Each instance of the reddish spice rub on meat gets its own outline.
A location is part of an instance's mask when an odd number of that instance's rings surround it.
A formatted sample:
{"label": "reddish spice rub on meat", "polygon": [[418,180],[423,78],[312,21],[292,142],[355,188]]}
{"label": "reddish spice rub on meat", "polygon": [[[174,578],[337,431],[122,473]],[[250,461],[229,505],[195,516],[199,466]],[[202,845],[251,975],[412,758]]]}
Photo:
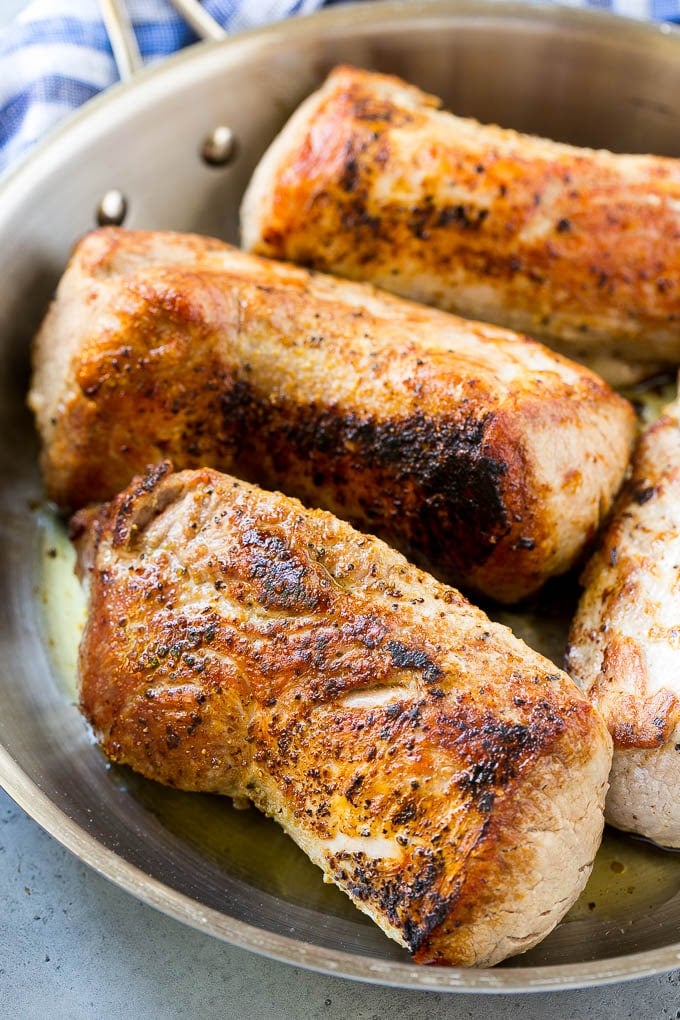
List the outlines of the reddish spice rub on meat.
{"label": "reddish spice rub on meat", "polygon": [[241,252],[221,242],[197,236],[107,229],[89,235],[78,245],[34,346],[35,371],[30,398],[44,445],[41,462],[49,496],[62,506],[76,507],[113,496],[148,464],[170,457],[177,467],[215,466],[271,488],[279,488],[382,536],[447,579],[505,602],[522,598],[574,564],[606,513],[625,472],[633,428],[632,409],[596,376],[522,336],[494,327],[465,321],[375,290]]}
{"label": "reddish spice rub on meat", "polygon": [[529,333],[571,357],[582,360],[615,383],[653,372],[657,363],[680,363],[680,160],[644,155],[620,155],[570,146],[458,117],[439,109],[440,101],[395,77],[342,66],[297,111],[264,156],[253,177],[242,207],[242,235],[246,249],[374,283],[393,292],[472,318],[486,320]]}
{"label": "reddish spice rub on meat", "polygon": [[328,877],[419,963],[488,965],[533,946],[558,922],[584,886],[600,839],[611,741],[599,716],[567,676],[449,588],[414,567],[388,546],[321,511],[206,469],[172,474],[163,464],[101,509],[81,511],[72,522],[89,599],[89,614],[80,650],[80,703],[107,755],[151,778],[179,788],[244,797],[278,821]]}

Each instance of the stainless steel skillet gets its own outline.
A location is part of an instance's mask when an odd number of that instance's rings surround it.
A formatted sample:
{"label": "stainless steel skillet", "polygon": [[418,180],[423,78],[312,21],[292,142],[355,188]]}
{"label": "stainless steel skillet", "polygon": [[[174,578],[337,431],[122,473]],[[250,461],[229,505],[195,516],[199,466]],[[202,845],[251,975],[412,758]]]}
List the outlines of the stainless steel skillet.
{"label": "stainless steel skillet", "polygon": [[[72,662],[64,655],[61,631],[69,629],[70,580],[57,569],[64,558],[42,507],[33,428],[24,408],[29,342],[75,239],[94,224],[102,196],[117,188],[127,200],[126,226],[188,229],[236,240],[238,199],[260,154],[293,107],[336,62],[347,61],[400,74],[442,97],[456,112],[578,143],[680,156],[680,32],[592,13],[515,4],[415,3],[361,4],[193,49],[93,102],[29,158],[0,188],[0,642],[0,783],[42,825],[89,864],[150,904],[230,942],[300,965],[369,981],[422,989],[501,991],[570,987],[640,976],[680,965],[680,859],[610,837],[589,897],[549,939],[526,956],[488,972],[417,968],[334,890],[323,887],[317,872],[275,827],[252,812],[241,813],[219,800],[165,792],[107,765],[91,742],[73,703]],[[219,125],[230,128],[237,142],[232,162],[216,168],[200,158],[204,141]]]}

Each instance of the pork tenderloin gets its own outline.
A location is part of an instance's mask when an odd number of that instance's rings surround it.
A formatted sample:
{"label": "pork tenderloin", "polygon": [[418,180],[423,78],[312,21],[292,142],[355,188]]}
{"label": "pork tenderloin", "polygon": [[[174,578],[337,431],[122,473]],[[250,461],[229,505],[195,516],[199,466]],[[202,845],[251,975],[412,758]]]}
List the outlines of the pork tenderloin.
{"label": "pork tenderloin", "polygon": [[666,847],[680,847],[680,407],[676,401],[641,437],[633,459],[632,474],[601,545],[583,574],[585,589],[571,630],[567,664],[568,671],[604,717],[614,740],[613,765],[606,807],[608,821],[619,828],[643,835]]}
{"label": "pork tenderloin", "polygon": [[601,837],[611,742],[603,722],[569,677],[466,601],[458,591],[438,583],[385,544],[322,511],[207,469],[171,474],[163,464],[103,508],[79,511],[72,527],[90,605],[79,656],[80,705],[107,755],[148,777],[181,789],[246,798],[281,824],[307,854],[384,932],[411,951],[417,963],[488,965],[533,946],[554,927],[584,887]]}
{"label": "pork tenderloin", "polygon": [[439,109],[440,101],[393,76],[340,66],[296,112],[259,163],[243,202],[241,220],[245,248],[356,279],[368,280],[391,291],[469,317],[527,332],[575,359],[583,361],[617,384],[653,372],[658,363],[680,363],[680,160],[644,155],[622,155],[570,146],[461,118]]}
{"label": "pork tenderloin", "polygon": [[362,286],[253,256],[215,240],[190,235],[132,232],[112,228],[92,233],[78,245],[34,346],[34,375],[30,397],[43,443],[41,462],[49,498],[68,508],[111,497],[149,464],[170,457],[177,467],[214,466],[321,506],[390,541],[449,580],[507,603],[527,595],[576,562],[609,508],[625,472],[633,430],[633,409],[596,376],[517,334],[453,317]]}

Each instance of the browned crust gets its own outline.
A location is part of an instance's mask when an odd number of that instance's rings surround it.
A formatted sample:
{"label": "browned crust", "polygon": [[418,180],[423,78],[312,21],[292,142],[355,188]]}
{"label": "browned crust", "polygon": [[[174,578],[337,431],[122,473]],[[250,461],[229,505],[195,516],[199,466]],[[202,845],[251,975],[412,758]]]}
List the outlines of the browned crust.
{"label": "browned crust", "polygon": [[[90,611],[80,651],[80,703],[108,755],[154,779],[181,788],[246,796],[275,817],[356,903],[425,962],[459,963],[494,962],[514,949],[495,945],[506,932],[509,901],[526,948],[560,919],[552,901],[542,914],[525,892],[540,887],[534,843],[546,818],[540,806],[550,798],[557,771],[583,804],[581,861],[556,862],[567,876],[564,911],[579,890],[601,827],[601,797],[610,758],[603,723],[568,678],[466,602],[458,592],[436,583],[385,546],[321,512],[305,511],[298,502],[205,470],[168,476],[163,469],[137,482],[93,519],[91,512],[78,515],[75,526],[89,578]],[[493,936],[480,948],[474,946],[476,926],[490,923]],[[377,856],[360,849],[374,840],[387,842],[388,852]],[[351,699],[382,691],[389,695],[365,706]],[[349,843],[323,848],[340,834]],[[530,830],[519,841],[523,817]]]}
{"label": "browned crust", "polygon": [[[530,366],[508,385],[501,381],[502,366],[534,357],[537,347],[524,338],[460,320],[360,287],[366,305],[343,301],[342,284],[234,252],[226,245],[193,236],[108,230],[89,236],[79,246],[59,297],[36,343],[33,398],[43,438],[42,466],[49,496],[63,507],[109,498],[149,463],[168,457],[179,467],[215,466],[272,488],[279,487],[382,536],[446,578],[507,602],[537,590],[547,577],[567,569],[593,535],[623,474],[632,428],[632,409],[594,376],[546,353],[539,381]],[[56,398],[45,401],[43,394],[52,383],[48,361],[60,312],[73,279],[92,289],[88,299],[100,304],[77,344]],[[570,464],[551,469],[561,438],[539,458],[530,444],[539,433],[584,437]],[[483,339],[475,358],[427,339],[453,325]],[[234,263],[229,271],[210,262],[211,252],[227,253]],[[171,254],[153,257],[155,238],[161,238]],[[555,504],[564,497],[569,503],[565,514]]]}
{"label": "browned crust", "polygon": [[[609,729],[617,748],[651,748],[663,746],[677,724],[679,704],[677,696],[669,690],[664,689],[648,695],[648,677],[642,650],[637,642],[630,638],[614,636],[605,647],[601,672],[591,690],[591,697],[594,704],[609,723]],[[622,681],[633,690],[621,690]]]}
{"label": "browned crust", "polygon": [[[664,540],[677,538],[677,526],[657,510],[657,503],[676,488],[680,470],[677,410],[658,419],[639,438],[633,453],[629,477],[620,493],[611,520],[582,576],[584,591],[571,628],[566,667],[606,720],[617,751],[664,748],[680,722],[680,701],[675,690],[676,678],[672,672],[660,688],[657,676],[650,677],[644,646],[657,640],[670,641],[669,629],[659,621],[656,635],[654,619],[662,611],[663,590],[656,590],[652,596],[645,586],[645,576],[654,574],[659,556],[668,555]],[[637,637],[621,633],[627,617],[648,621]]]}
{"label": "browned crust", "polygon": [[339,66],[308,105],[306,119],[297,116],[274,147],[244,206],[243,227],[248,247],[260,253],[377,284],[385,288],[473,318],[481,318],[526,331],[576,358],[600,358],[604,355],[640,362],[677,362],[680,351],[680,161],[665,158],[620,156],[557,144],[459,118],[436,110],[437,101],[395,77]]}

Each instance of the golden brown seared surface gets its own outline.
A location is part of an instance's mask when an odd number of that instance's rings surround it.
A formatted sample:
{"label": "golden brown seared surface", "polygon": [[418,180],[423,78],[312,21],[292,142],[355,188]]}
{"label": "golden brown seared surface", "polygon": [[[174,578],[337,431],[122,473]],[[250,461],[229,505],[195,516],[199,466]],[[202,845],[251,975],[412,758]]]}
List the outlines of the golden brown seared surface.
{"label": "golden brown seared surface", "polygon": [[584,576],[585,589],[571,630],[567,669],[602,714],[614,739],[614,758],[606,816],[614,825],[646,836],[666,846],[680,847],[680,405],[676,403],[640,439],[633,460],[632,472],[613,519]]}
{"label": "golden brown seared surface", "polygon": [[215,466],[320,505],[393,542],[448,578],[504,601],[520,598],[572,565],[597,527],[624,475],[632,432],[632,409],[595,376],[517,334],[459,319],[374,290],[246,254],[211,239],[168,233],[140,233],[111,229],[89,234],[78,247],[35,344],[31,401],[43,441],[42,465],[50,498],[72,508],[113,496],[138,472],[167,456],[179,467]]}
{"label": "golden brown seared surface", "polygon": [[72,523],[89,595],[89,615],[80,650],[80,703],[107,755],[152,778],[182,788],[248,798],[277,821],[355,904],[424,963],[490,964],[533,945],[557,923],[583,887],[600,838],[611,742],[599,717],[568,677],[466,601],[457,591],[437,583],[379,540],[361,534],[329,514],[206,469],[172,475],[163,464],[100,510],[81,510]]}
{"label": "golden brown seared surface", "polygon": [[680,363],[680,160],[578,149],[462,118],[438,109],[439,101],[394,77],[340,66],[293,117],[257,168],[241,211],[245,248],[359,279],[466,316],[522,330],[591,365],[616,382],[626,381],[625,363],[665,362]]}

